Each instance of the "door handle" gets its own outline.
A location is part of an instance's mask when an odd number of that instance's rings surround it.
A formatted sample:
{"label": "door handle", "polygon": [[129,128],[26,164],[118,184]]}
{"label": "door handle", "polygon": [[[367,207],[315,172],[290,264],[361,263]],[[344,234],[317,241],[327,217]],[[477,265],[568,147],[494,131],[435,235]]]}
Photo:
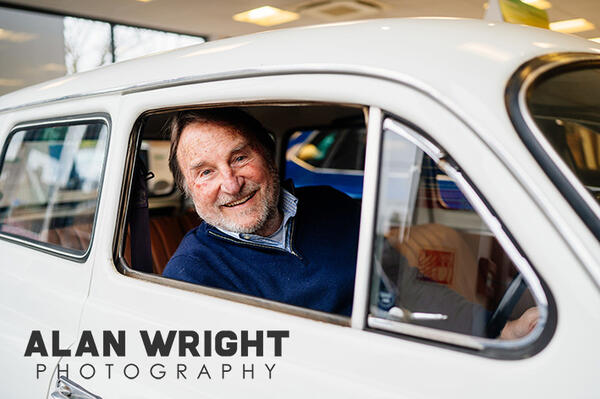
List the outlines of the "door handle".
{"label": "door handle", "polygon": [[51,395],[51,399],[102,399],[101,397],[93,394],[86,390],[82,387],[74,382],[65,377],[60,376],[57,381],[56,389]]}

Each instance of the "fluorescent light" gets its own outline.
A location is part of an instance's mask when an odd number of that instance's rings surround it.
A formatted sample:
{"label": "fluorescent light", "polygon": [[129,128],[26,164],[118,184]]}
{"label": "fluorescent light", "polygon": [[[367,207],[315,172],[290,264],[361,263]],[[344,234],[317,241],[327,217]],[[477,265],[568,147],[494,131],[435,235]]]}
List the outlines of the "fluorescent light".
{"label": "fluorescent light", "polygon": [[146,3],[150,2],[153,0],[135,0],[139,2]]}
{"label": "fluorescent light", "polygon": [[548,9],[552,7],[551,3],[545,0],[521,0],[521,2],[522,2],[542,10]]}
{"label": "fluorescent light", "polygon": [[262,26],[271,26],[281,24],[295,20],[299,18],[299,14],[270,6],[264,6],[233,15],[233,19],[240,22],[244,22],[256,24]]}
{"label": "fluorescent light", "polygon": [[0,40],[6,40],[12,42],[19,43],[29,41],[34,39],[38,36],[30,33],[18,32],[0,28]]}
{"label": "fluorescent light", "polygon": [[600,43],[600,37],[595,37],[597,38],[590,38],[589,40],[599,43]]}
{"label": "fluorescent light", "polygon": [[551,30],[564,33],[574,33],[591,30],[595,29],[595,26],[590,22],[583,18],[578,18],[576,19],[564,20],[555,22],[551,22],[549,25]]}

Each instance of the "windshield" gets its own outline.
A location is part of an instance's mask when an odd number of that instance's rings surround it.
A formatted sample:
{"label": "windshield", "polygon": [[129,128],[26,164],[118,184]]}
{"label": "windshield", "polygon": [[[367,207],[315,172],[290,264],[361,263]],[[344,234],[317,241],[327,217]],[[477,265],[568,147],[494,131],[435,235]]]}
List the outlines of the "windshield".
{"label": "windshield", "polygon": [[535,122],[545,137],[572,172],[587,189],[596,201],[600,205],[600,67],[589,67],[584,69],[574,70],[556,73],[535,83],[527,94],[527,104]]}

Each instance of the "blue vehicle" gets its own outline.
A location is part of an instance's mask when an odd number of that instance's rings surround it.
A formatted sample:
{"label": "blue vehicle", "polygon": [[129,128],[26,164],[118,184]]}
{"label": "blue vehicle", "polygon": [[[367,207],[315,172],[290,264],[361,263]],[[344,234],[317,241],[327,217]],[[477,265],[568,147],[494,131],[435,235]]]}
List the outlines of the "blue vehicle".
{"label": "blue vehicle", "polygon": [[297,187],[315,185],[329,185],[345,193],[353,198],[362,198],[363,174],[365,154],[366,131],[364,125],[358,126],[336,127],[299,131],[293,134],[289,141],[286,157],[286,167],[285,176],[292,179]]}

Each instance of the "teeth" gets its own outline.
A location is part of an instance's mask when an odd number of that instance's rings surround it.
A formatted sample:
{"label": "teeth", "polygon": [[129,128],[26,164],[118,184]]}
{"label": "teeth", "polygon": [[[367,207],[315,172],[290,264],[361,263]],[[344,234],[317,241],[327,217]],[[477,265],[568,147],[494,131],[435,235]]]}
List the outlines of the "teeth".
{"label": "teeth", "polygon": [[226,204],[223,206],[230,207],[236,206],[245,202],[252,197],[255,193],[251,193],[251,194],[237,201]]}

